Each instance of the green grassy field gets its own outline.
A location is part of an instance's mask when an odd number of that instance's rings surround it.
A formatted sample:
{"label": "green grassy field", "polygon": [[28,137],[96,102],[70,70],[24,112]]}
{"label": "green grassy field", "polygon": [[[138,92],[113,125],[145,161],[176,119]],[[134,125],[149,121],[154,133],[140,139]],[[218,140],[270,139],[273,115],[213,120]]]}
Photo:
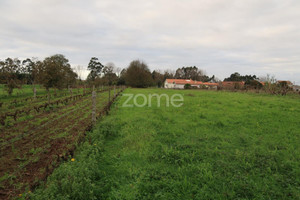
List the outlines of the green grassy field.
{"label": "green grassy field", "polygon": [[[73,90],[72,94],[65,89],[59,91],[55,94],[53,89],[49,104],[47,95],[42,93],[44,89],[40,90],[40,94],[36,99],[32,98],[32,87],[25,85],[22,94],[14,95],[8,97],[3,101],[2,95],[0,99],[0,199],[12,199],[29,188],[33,187],[46,178],[59,163],[73,153],[76,146],[84,137],[86,130],[90,130],[92,123],[92,105],[91,88],[86,88],[84,93],[82,88]],[[108,86],[102,88],[96,88],[96,116],[100,117],[105,113],[113,98],[113,93],[117,94],[121,88],[112,89],[109,97]],[[4,92],[0,88],[0,93]]]}
{"label": "green grassy field", "polygon": [[158,108],[153,98],[152,106],[125,108],[121,106],[126,99],[123,95],[113,106],[110,115],[101,120],[92,132],[88,133],[85,141],[77,149],[74,159],[60,165],[42,186],[33,192],[28,192],[21,197],[31,196],[31,199],[205,199],[300,199],[300,98],[293,96],[274,96],[255,94],[210,91],[141,89],[127,89],[125,93],[139,94],[160,93],[172,94],[179,93],[184,95],[184,105],[178,108],[168,107],[164,103]]}
{"label": "green grassy field", "polygon": [[[19,88],[15,88],[11,96],[8,95],[7,91],[5,91],[5,86],[2,84],[0,84],[0,101],[5,103],[14,100],[18,100],[18,101],[23,99],[33,97],[34,93],[33,92],[33,86],[31,85],[22,85],[22,87],[18,89]],[[36,85],[36,95],[38,96],[47,95],[47,90],[41,85]],[[68,90],[67,89],[57,90],[56,89],[57,95],[63,94],[68,92]],[[50,90],[50,94],[55,94],[55,90],[51,88]],[[78,92],[78,90],[77,89],[73,89],[74,94]],[[82,91],[82,89],[79,90]]]}
{"label": "green grassy field", "polygon": [[[0,84],[0,98],[2,102],[10,101],[12,99],[18,99],[30,97],[33,97],[33,86],[31,85],[23,85],[20,89],[16,88],[13,91],[13,93],[10,97],[8,94],[5,90],[4,88],[5,88],[3,84]],[[46,95],[47,93],[46,89],[39,85],[37,85],[36,88],[37,95]]]}

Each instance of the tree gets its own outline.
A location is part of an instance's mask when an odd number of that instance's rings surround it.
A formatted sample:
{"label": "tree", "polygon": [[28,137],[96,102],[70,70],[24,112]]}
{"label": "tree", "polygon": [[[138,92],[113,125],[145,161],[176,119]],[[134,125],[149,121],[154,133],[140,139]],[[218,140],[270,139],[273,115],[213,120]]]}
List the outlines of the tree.
{"label": "tree", "polygon": [[160,88],[161,87],[163,86],[163,83],[165,79],[164,80],[164,75],[162,74],[158,71],[155,71],[155,69],[152,73],[152,78],[154,82],[155,85]]}
{"label": "tree", "polygon": [[16,59],[7,58],[3,63],[3,60],[0,64],[1,70],[0,68],[1,78],[5,84],[5,90],[7,91],[8,95],[12,95],[14,89],[16,88],[20,88],[20,81],[18,80],[18,76],[19,76],[21,69],[21,65],[20,67],[21,62],[19,59],[15,58]]}
{"label": "tree", "polygon": [[22,61],[22,63],[23,71],[25,75],[27,84],[32,84],[34,82],[33,79],[32,74],[34,66],[34,62],[29,58],[28,58]]}
{"label": "tree", "polygon": [[83,67],[84,66],[78,65],[77,66],[73,68],[73,72],[74,70],[77,75],[80,82],[82,79],[82,75]]}
{"label": "tree", "polygon": [[77,81],[78,77],[77,73],[72,70],[72,69],[68,67],[69,68],[65,68],[65,82],[64,80],[65,84],[64,83],[65,87],[72,86],[74,86],[76,83],[76,79]]}
{"label": "tree", "polygon": [[120,74],[122,70],[120,67],[116,67],[114,70],[115,74],[119,77],[117,78],[120,78],[120,75],[122,74]]}
{"label": "tree", "polygon": [[254,80],[250,80],[246,82],[245,83],[245,87],[249,89],[262,89],[263,86],[262,83],[258,82],[260,81]]}
{"label": "tree", "polygon": [[23,59],[22,64],[23,68],[26,79],[27,84],[32,84],[33,86],[34,99],[35,97],[36,99],[36,87],[35,85],[38,80],[40,73],[39,73],[41,68],[42,62],[37,60],[37,58],[31,58],[33,59],[28,58],[24,60]]}
{"label": "tree", "polygon": [[209,75],[208,77],[203,70],[199,69],[195,66],[191,66],[189,67],[185,67],[179,68],[176,70],[175,77],[177,79],[190,79],[198,81],[207,82],[209,82],[215,79],[215,78],[214,74],[210,79]]}
{"label": "tree", "polygon": [[167,79],[171,79],[175,78],[175,72],[171,70],[165,70],[164,75],[164,80]]}
{"label": "tree", "polygon": [[67,87],[73,84],[76,80],[77,74],[72,70],[70,65],[68,59],[66,59],[64,55],[58,54],[46,58],[45,59],[42,64],[41,69],[41,82],[48,91],[50,87],[51,88],[56,88],[61,89],[65,87]]}
{"label": "tree", "polygon": [[0,84],[5,84],[6,83],[6,79],[4,74],[4,70],[5,62],[0,60]]}
{"label": "tree", "polygon": [[257,80],[258,79],[256,75],[247,75],[243,76],[241,75],[237,72],[236,72],[232,74],[231,73],[230,77],[224,79],[224,81],[241,81],[248,82],[248,83],[253,80]]}
{"label": "tree", "polygon": [[95,81],[95,80],[97,77],[100,78],[101,73],[104,66],[101,63],[98,59],[99,58],[93,57],[90,60],[90,61],[88,65],[88,70],[90,70],[90,72],[87,78],[87,80],[91,81]]}
{"label": "tree", "polygon": [[104,84],[107,85],[113,85],[117,84],[118,78],[118,77],[115,72],[114,72],[116,68],[114,64],[113,63],[109,63],[103,68],[103,72],[104,76],[100,79],[102,79]]}
{"label": "tree", "polygon": [[289,83],[286,81],[278,81],[277,86],[279,91],[277,92],[283,96],[285,96],[289,90],[293,90],[291,89],[293,88],[289,87]]}
{"label": "tree", "polygon": [[122,69],[124,70],[121,70],[117,84],[118,85],[125,85],[126,84],[125,79],[126,73],[126,69]]}
{"label": "tree", "polygon": [[207,82],[217,83],[221,81],[216,77],[215,76],[214,74],[210,79],[209,77],[209,80]]}
{"label": "tree", "polygon": [[133,60],[135,61],[132,61],[126,71],[125,79],[126,83],[126,85],[133,87],[143,88],[151,86],[153,84],[153,80],[151,74],[151,73],[148,67],[145,63],[138,60]]}
{"label": "tree", "polygon": [[186,67],[179,68],[177,69],[175,74],[175,78],[180,79],[185,79],[200,80],[200,77],[204,75],[205,75],[203,71],[198,69],[196,66]]}
{"label": "tree", "polygon": [[231,73],[230,77],[224,79],[224,81],[242,81],[241,75],[237,72],[236,72],[232,74]]}
{"label": "tree", "polygon": [[274,75],[272,76],[269,74],[267,74],[267,76],[265,78],[264,90],[269,93],[272,94],[276,94],[277,89],[277,85],[276,83],[277,81]]}
{"label": "tree", "polygon": [[38,81],[40,69],[42,62],[40,61],[36,58],[31,58],[33,59],[28,58],[24,60],[23,59],[22,64],[23,72],[26,79],[27,84],[30,84],[35,85]]}
{"label": "tree", "polygon": [[184,89],[191,89],[191,87],[192,89],[191,84],[185,84],[184,87]]}

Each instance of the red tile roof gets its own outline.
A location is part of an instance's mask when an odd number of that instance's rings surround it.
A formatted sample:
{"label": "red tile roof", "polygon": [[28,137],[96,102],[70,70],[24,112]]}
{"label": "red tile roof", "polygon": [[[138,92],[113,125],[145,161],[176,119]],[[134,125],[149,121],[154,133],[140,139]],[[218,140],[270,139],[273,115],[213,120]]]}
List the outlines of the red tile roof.
{"label": "red tile roof", "polygon": [[289,85],[293,85],[293,83],[289,81],[279,80],[276,82],[280,83],[285,82]]}
{"label": "red tile roof", "polygon": [[216,86],[220,85],[217,83],[213,83],[205,82],[197,81],[186,79],[166,79],[167,83],[178,84],[182,84],[186,85],[184,84],[197,85],[204,85]]}
{"label": "red tile roof", "polygon": [[173,83],[178,84],[184,84],[199,85],[203,83],[200,81],[195,81],[191,80],[187,79],[189,80],[183,79],[167,79],[165,80],[169,83],[175,84]]}

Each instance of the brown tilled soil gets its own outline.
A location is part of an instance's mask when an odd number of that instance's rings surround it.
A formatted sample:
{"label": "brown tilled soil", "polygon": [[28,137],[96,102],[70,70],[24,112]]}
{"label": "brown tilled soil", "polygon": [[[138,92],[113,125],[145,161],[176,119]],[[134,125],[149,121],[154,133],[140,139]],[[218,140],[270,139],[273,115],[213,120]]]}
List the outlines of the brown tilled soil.
{"label": "brown tilled soil", "polygon": [[[50,117],[48,122],[41,124],[39,128],[34,127],[31,123],[25,121],[15,124],[12,128],[7,128],[4,132],[0,133],[0,138],[5,138],[5,134],[13,133],[21,133],[25,126],[30,123],[29,130],[31,130],[29,134],[10,136],[12,137],[6,137],[6,142],[2,145],[0,142],[0,178],[6,176],[6,179],[0,183],[0,199],[10,199],[17,196],[27,190],[32,190],[38,185],[40,181],[44,181],[46,178],[62,160],[66,160],[73,156],[73,153],[77,144],[83,139],[86,131],[91,129],[91,120],[90,107],[86,105],[78,107],[80,108],[61,119],[57,120],[52,116],[58,116],[50,113],[43,113],[36,115],[34,121],[46,117]],[[112,102],[107,103],[104,100],[97,110],[100,110],[99,114],[105,114],[109,109]],[[73,106],[81,101],[66,106],[66,107]],[[63,111],[58,111],[59,114],[63,114]]]}

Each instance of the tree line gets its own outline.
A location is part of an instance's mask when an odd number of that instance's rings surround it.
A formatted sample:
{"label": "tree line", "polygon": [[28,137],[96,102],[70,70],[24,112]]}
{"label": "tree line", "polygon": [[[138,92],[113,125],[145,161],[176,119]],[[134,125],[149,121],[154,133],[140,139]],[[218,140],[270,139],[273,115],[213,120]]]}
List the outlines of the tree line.
{"label": "tree line", "polygon": [[[151,72],[147,64],[140,60],[135,60],[131,62],[127,68],[122,69],[115,66],[112,62],[103,65],[97,57],[92,57],[87,66],[89,73],[86,80],[82,80],[75,68],[72,68],[67,58],[64,55],[56,54],[45,58],[42,62],[36,58],[28,58],[24,60],[8,58],[4,60],[0,60],[0,84],[5,84],[5,89],[10,96],[15,88],[19,88],[24,84],[30,84],[34,85],[39,84],[43,85],[48,92],[50,88],[60,89],[72,87],[80,85],[98,86],[103,85],[127,85],[127,86],[143,88],[150,87],[163,87],[163,84],[166,79],[188,79],[205,82],[220,82],[220,80],[214,76],[208,77],[204,71],[195,66],[188,66],[179,68],[174,71],[170,70],[166,70],[163,72],[160,70],[155,70]],[[246,85],[258,89],[262,88],[262,84],[256,75],[240,75],[237,71],[223,80],[226,81],[244,81]]]}
{"label": "tree line", "polygon": [[71,86],[75,84],[78,77],[77,73],[74,72],[69,63],[69,60],[65,58],[65,55],[57,54],[46,58],[42,61],[35,58],[28,58],[24,60],[20,60],[17,58],[8,58],[3,61],[0,60],[0,83],[5,85],[5,89],[10,96],[15,88],[20,88],[24,84],[31,84],[35,86],[37,84],[41,84],[45,87],[48,92],[50,88],[62,89]]}
{"label": "tree line", "polygon": [[104,67],[102,64],[102,68],[104,69],[104,76],[101,76],[101,72],[95,77],[95,71],[100,72],[99,70],[101,65],[93,63],[87,68],[91,70],[89,75],[86,81],[92,80],[97,81],[101,83],[101,80],[110,80],[107,82],[111,83],[125,85],[133,87],[143,88],[150,87],[162,87],[165,80],[168,79],[189,79],[206,82],[217,82],[219,81],[215,76],[209,77],[205,74],[205,72],[199,69],[195,66],[178,68],[176,71],[167,70],[163,72],[159,70],[155,70],[151,72],[148,66],[145,62],[139,60],[135,60],[130,63],[128,67],[120,71],[119,77],[113,73],[113,66],[108,66]]}

